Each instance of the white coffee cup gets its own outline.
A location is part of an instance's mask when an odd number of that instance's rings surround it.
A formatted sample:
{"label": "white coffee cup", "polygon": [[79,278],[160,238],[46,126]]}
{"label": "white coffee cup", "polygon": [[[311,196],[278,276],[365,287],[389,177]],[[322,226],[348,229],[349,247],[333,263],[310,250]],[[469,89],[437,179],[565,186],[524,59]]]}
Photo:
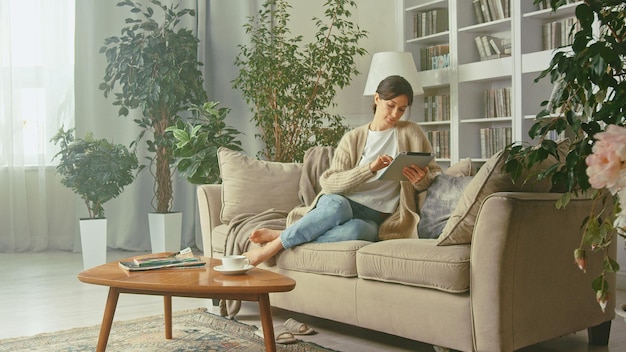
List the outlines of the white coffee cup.
{"label": "white coffee cup", "polygon": [[222,262],[224,269],[229,270],[240,270],[249,265],[249,260],[246,256],[242,255],[228,255],[230,256],[225,256],[222,258]]}

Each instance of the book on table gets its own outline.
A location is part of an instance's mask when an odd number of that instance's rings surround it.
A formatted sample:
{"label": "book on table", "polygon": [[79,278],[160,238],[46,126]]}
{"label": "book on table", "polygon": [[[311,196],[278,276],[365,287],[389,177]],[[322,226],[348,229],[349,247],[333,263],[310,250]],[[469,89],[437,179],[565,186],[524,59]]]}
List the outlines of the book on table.
{"label": "book on table", "polygon": [[185,248],[185,249],[175,253],[167,253],[160,255],[149,254],[144,256],[140,256],[134,257],[132,261],[120,261],[119,265],[122,269],[130,271],[137,271],[150,270],[164,268],[172,268],[193,267],[204,266],[206,262],[194,256],[190,248]]}

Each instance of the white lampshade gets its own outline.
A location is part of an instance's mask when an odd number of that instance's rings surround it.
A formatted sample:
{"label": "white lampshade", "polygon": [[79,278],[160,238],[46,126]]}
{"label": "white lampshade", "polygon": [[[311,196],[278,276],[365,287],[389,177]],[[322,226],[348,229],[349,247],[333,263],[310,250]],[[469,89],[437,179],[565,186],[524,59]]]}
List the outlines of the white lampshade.
{"label": "white lampshade", "polygon": [[373,96],[380,82],[385,78],[392,75],[398,75],[404,77],[411,85],[415,95],[420,95],[424,93],[422,86],[419,82],[417,70],[411,53],[407,52],[380,52],[373,55],[372,60],[363,95],[368,96]]}

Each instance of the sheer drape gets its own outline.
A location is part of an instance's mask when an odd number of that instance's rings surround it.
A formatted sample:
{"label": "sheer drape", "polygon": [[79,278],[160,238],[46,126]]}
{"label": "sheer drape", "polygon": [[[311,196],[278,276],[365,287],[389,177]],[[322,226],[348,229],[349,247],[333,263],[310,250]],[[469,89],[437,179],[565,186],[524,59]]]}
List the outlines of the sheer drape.
{"label": "sheer drape", "polygon": [[[87,215],[83,204],[77,196],[62,186],[50,161],[55,153],[49,142],[60,126],[75,127],[77,137],[92,131],[96,137],[127,145],[140,133],[133,120],[137,115],[120,118],[111,100],[106,100],[98,87],[102,79],[106,62],[99,50],[106,36],[119,35],[126,18],[131,16],[127,9],[116,6],[118,0],[83,0],[79,1],[67,0],[1,0],[0,8],[0,252],[55,249],[79,250],[78,219]],[[181,7],[197,9],[197,16],[184,24],[195,29],[200,39],[199,59],[204,62],[206,88],[210,99],[232,109],[227,122],[246,134],[244,146],[254,154],[256,141],[248,110],[239,92],[232,90],[232,81],[238,72],[233,63],[238,50],[237,45],[247,40],[242,25],[259,10],[261,1],[201,0],[171,0],[180,3]],[[152,211],[153,177],[145,170],[119,197],[105,204],[105,214],[108,220],[108,247],[132,250],[150,250],[147,214]],[[183,212],[183,233],[182,246],[202,246],[197,210],[195,186],[175,176],[174,185],[175,196],[173,210]],[[147,154],[144,145],[138,149],[138,156],[142,161]],[[15,12],[24,8],[26,20],[19,20]],[[21,35],[20,40],[14,40],[16,32]]]}
{"label": "sheer drape", "polygon": [[0,251],[17,251],[73,248],[75,198],[70,191],[62,189],[50,161],[56,151],[50,147],[49,141],[61,125],[72,127],[74,123],[74,57],[73,36],[74,0],[2,0],[0,6]]}

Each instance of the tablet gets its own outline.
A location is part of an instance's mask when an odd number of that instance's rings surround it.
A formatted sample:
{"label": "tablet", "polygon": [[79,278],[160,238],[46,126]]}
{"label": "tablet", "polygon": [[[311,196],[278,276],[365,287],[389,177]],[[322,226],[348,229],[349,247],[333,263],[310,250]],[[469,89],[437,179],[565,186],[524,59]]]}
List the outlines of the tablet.
{"label": "tablet", "polygon": [[426,167],[430,161],[434,159],[434,155],[430,153],[420,152],[401,152],[394,158],[392,162],[387,168],[383,169],[383,172],[378,179],[380,180],[397,181],[407,181],[406,177],[402,173],[403,168],[414,164],[422,168]]}

